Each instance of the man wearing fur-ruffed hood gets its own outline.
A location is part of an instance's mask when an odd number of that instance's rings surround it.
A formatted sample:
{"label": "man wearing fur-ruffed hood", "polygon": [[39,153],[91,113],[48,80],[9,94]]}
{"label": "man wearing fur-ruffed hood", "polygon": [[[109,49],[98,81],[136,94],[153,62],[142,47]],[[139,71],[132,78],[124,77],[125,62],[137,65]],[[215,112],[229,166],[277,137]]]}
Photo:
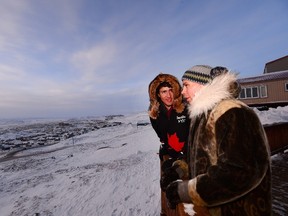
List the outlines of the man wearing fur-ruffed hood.
{"label": "man wearing fur-ruffed hood", "polygon": [[222,67],[213,68],[205,65],[196,65],[185,72],[182,78],[183,84],[183,88],[182,93],[189,103],[189,114],[191,121],[187,151],[187,159],[189,180],[174,181],[167,187],[166,194],[169,203],[172,208],[179,203],[192,203],[196,212],[200,215],[215,215],[219,216],[242,215],[259,215],[264,216],[272,214],[271,195],[271,176],[270,151],[267,139],[261,123],[255,112],[241,101],[236,99],[240,89],[237,83],[237,75]]}
{"label": "man wearing fur-ruffed hood", "polygon": [[[149,115],[151,123],[161,142],[164,146],[166,151],[164,154],[167,154],[171,157],[179,157],[183,152],[188,135],[190,122],[189,118],[187,118],[188,113],[181,93],[181,86],[177,78],[173,75],[160,73],[153,79],[149,85],[148,91],[150,100]],[[168,98],[171,101],[170,106],[164,100]],[[162,89],[164,90],[162,93]]]}
{"label": "man wearing fur-ruffed hood", "polygon": [[[175,160],[183,157],[186,151],[187,141],[189,130],[190,120],[188,116],[188,112],[181,93],[181,86],[177,78],[173,75],[160,73],[153,79],[149,85],[148,90],[150,100],[150,104],[148,112],[152,126],[159,138],[160,143],[159,152],[161,171],[161,176],[163,173],[162,164],[166,161]],[[161,211],[160,215],[171,216],[177,216],[179,210],[172,210],[167,207],[165,195],[163,191],[161,191]]]}

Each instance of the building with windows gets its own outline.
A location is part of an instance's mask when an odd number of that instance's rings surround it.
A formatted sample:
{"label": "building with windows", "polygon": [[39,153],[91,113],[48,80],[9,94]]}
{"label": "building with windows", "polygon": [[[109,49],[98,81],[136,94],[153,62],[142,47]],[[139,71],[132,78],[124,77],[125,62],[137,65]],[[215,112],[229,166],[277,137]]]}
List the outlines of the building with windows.
{"label": "building with windows", "polygon": [[[283,57],[267,63],[265,65],[264,71],[262,75],[253,77],[239,79],[238,81],[241,86],[241,91],[239,99],[251,107],[256,107],[260,110],[264,110],[271,107],[286,106],[288,105],[288,56]],[[274,124],[263,125],[266,134],[268,139],[271,153],[271,155],[275,154],[279,152],[284,152],[288,147],[288,122],[279,122]]]}
{"label": "building with windows", "polygon": [[288,105],[288,55],[279,59],[266,63],[263,75],[252,77],[247,78],[243,78],[238,80],[241,86],[241,91],[239,99],[248,105],[252,107],[271,107],[284,106]]}

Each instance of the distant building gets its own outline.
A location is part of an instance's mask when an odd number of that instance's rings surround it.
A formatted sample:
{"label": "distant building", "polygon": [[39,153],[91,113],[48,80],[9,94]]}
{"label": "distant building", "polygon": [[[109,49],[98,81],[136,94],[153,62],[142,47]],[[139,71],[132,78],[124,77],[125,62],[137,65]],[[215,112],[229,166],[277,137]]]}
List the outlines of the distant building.
{"label": "distant building", "polygon": [[283,57],[282,57],[278,59],[271,61],[265,64],[264,72],[265,73],[263,74],[276,72],[288,70],[288,55]]}
{"label": "distant building", "polygon": [[284,106],[288,105],[288,55],[283,57],[267,63],[265,65],[264,71],[263,75],[252,77],[247,78],[243,78],[238,80],[241,86],[241,91],[239,99],[248,105],[254,107],[271,107]]}

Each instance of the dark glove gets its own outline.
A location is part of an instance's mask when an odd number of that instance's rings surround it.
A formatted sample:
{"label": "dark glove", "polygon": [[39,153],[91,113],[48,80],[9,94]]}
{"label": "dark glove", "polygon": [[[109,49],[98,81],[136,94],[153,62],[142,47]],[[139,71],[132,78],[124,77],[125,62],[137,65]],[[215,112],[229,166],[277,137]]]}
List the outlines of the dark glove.
{"label": "dark glove", "polygon": [[166,160],[162,163],[161,167],[161,171],[164,172],[168,169],[172,167],[173,163],[178,159],[172,158],[170,158]]}
{"label": "dark glove", "polygon": [[182,153],[181,151],[179,152],[175,151],[173,148],[169,147],[168,149],[167,147],[167,153],[170,157],[179,159],[183,159],[184,157],[183,151]]}
{"label": "dark glove", "polygon": [[177,204],[182,203],[192,203],[192,200],[189,194],[188,183],[189,182],[188,180],[184,181],[180,180],[177,180],[169,184],[166,190],[166,193],[167,203],[169,207],[169,208],[174,209],[176,208]]}
{"label": "dark glove", "polygon": [[182,182],[182,180],[178,180],[176,181],[175,181],[170,184],[169,185],[166,190],[166,195],[168,207],[171,209],[176,209],[177,204],[181,203],[181,202],[178,192],[178,186],[179,182]]}
{"label": "dark glove", "polygon": [[168,148],[167,144],[163,143],[161,143],[159,149],[159,157],[162,162],[163,160],[163,156],[168,154]]}
{"label": "dark glove", "polygon": [[163,191],[165,191],[168,185],[172,182],[178,179],[187,179],[188,177],[188,166],[186,162],[182,160],[170,159],[168,159],[162,164],[161,169],[163,173],[160,180],[160,186]]}
{"label": "dark glove", "polygon": [[[176,166],[174,167],[172,166],[173,162],[174,162],[173,159],[167,159],[163,164],[161,168],[163,172],[163,173],[160,180],[160,186],[163,191],[165,191],[168,185],[172,182],[180,178],[176,170]],[[170,164],[172,161],[172,164],[170,165]],[[168,167],[169,165],[171,166],[170,167]]]}

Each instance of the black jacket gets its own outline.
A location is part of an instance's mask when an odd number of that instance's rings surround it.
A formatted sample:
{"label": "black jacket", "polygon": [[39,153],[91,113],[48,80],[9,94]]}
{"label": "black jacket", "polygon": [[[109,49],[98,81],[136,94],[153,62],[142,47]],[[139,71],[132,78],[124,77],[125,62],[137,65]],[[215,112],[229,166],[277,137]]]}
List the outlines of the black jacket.
{"label": "black jacket", "polygon": [[168,110],[166,109],[164,105],[160,104],[159,110],[159,114],[156,120],[150,117],[150,120],[153,128],[157,134],[159,138],[161,143],[164,143],[164,147],[167,152],[164,152],[174,158],[178,157],[180,152],[186,153],[187,141],[189,130],[190,120],[187,115],[187,109],[180,113],[177,113],[174,109],[170,110],[170,115]]}

